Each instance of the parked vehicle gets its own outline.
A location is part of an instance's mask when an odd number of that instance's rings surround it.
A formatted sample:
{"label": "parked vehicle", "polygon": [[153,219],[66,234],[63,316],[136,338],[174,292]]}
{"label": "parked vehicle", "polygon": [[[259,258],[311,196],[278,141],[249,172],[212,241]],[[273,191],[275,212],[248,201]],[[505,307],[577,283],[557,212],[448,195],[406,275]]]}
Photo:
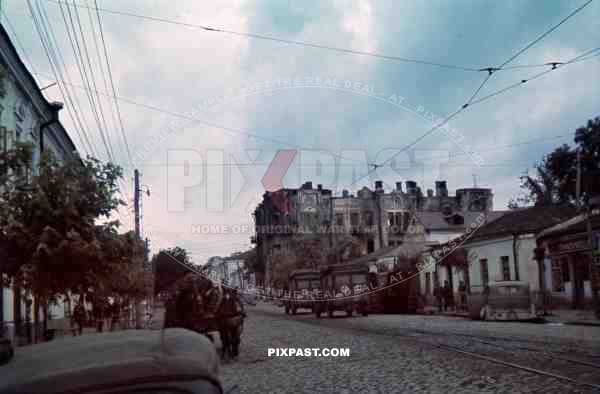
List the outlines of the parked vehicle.
{"label": "parked vehicle", "polygon": [[315,298],[315,292],[320,290],[320,272],[318,271],[305,269],[300,269],[292,272],[289,276],[287,290],[284,300],[285,313],[289,315],[290,311],[294,316],[299,309],[308,309],[314,312]]}
{"label": "parked vehicle", "polygon": [[417,285],[418,277],[414,277],[407,279],[403,278],[402,274],[411,271],[396,269],[393,271],[374,273],[370,273],[369,276],[370,287],[373,291],[369,294],[370,306],[370,312],[375,313],[415,313],[418,308],[418,292]]}
{"label": "parked vehicle", "polygon": [[479,320],[525,321],[539,319],[541,311],[537,311],[531,296],[529,285],[528,283],[519,281],[504,281],[500,282],[491,283],[480,291],[468,296],[469,315],[472,319]]}
{"label": "parked vehicle", "polygon": [[369,309],[369,298],[367,289],[369,284],[368,280],[369,270],[367,266],[355,264],[337,264],[328,266],[322,269],[320,273],[320,281],[323,294],[322,300],[315,303],[315,313],[317,318],[320,318],[322,313],[327,312],[328,316],[332,318],[335,311],[345,311],[348,317],[355,312],[359,313],[364,316],[367,316]]}

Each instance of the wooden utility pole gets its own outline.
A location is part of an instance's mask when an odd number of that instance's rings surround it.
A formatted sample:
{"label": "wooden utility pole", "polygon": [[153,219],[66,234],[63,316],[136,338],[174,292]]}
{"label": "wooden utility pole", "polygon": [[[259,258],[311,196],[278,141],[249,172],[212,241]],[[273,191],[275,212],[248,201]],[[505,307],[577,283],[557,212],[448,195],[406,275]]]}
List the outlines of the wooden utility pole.
{"label": "wooden utility pole", "polygon": [[139,176],[140,178],[139,170],[135,168],[134,173],[134,202],[135,224],[135,233],[138,239],[141,239],[140,226],[140,183]]}
{"label": "wooden utility pole", "polygon": [[[135,168],[134,173],[134,222],[136,238],[137,240],[141,240],[140,221],[140,183],[139,176],[140,178],[139,170]],[[135,307],[135,323],[136,329],[142,328],[143,317],[142,310],[142,304],[140,300],[136,300]]]}

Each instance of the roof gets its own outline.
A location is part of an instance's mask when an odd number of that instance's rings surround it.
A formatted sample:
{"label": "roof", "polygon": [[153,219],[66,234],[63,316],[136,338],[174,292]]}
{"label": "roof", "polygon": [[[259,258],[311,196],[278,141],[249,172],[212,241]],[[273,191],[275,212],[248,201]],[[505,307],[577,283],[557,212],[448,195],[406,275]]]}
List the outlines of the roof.
{"label": "roof", "polygon": [[[0,36],[3,41],[7,43],[10,51],[13,52],[14,58],[17,62],[17,64],[22,70],[25,77],[29,80],[31,84],[34,88],[36,93],[43,102],[49,114],[51,111],[51,103],[48,102],[42,92],[35,79],[31,73],[23,62],[16,49],[8,33],[2,24],[0,24]],[[60,131],[62,131],[67,141],[70,145],[71,151],[75,151],[76,147],[73,141],[70,136],[66,131],[63,126],[60,120],[58,123]]]}
{"label": "roof", "polygon": [[570,207],[551,205],[553,206],[538,206],[510,211],[499,218],[483,225],[473,233],[465,243],[471,242],[475,240],[494,238],[499,237],[516,234],[536,234],[545,229],[570,218],[575,214],[574,208]]}
{"label": "roof", "polygon": [[153,330],[131,330],[87,335],[56,340],[31,346],[17,348],[13,359],[7,364],[0,366],[0,393],[32,392],[58,393],[69,392],[80,392],[91,386],[115,385],[135,382],[140,383],[163,382],[170,378],[182,381],[207,379],[220,387],[219,375],[219,360],[213,345],[208,339],[201,335],[184,329],[168,329],[163,331]]}
{"label": "roof", "polygon": [[[478,223],[478,218],[485,212],[478,212],[468,211],[463,213],[459,212],[454,212],[454,214],[458,214],[464,217],[464,222],[460,224],[454,224],[451,222],[446,221],[442,213],[440,212],[419,211],[414,213],[419,222],[424,226],[426,230],[432,231],[447,230],[461,230],[470,226],[471,223]],[[497,219],[510,211],[491,211],[487,213],[487,223]]]}
{"label": "roof", "polygon": [[293,271],[289,274],[289,278],[292,278],[298,276],[306,276],[308,277],[313,276],[317,277],[321,274],[318,270],[306,269],[298,269]]}
{"label": "roof", "polygon": [[[538,236],[539,239],[549,237],[557,236],[569,233],[575,234],[585,232],[587,231],[587,214],[580,214],[544,230]],[[592,229],[600,229],[600,212],[593,212],[590,216],[590,221]]]}

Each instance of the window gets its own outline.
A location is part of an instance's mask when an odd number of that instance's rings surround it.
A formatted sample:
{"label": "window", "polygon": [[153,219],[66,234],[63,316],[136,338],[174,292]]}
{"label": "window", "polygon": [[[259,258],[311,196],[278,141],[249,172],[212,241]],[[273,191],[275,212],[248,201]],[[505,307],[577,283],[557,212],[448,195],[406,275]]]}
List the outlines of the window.
{"label": "window", "polygon": [[373,253],[375,250],[374,245],[374,241],[371,239],[370,238],[367,242],[367,253]]}
{"label": "window", "polygon": [[336,225],[340,226],[344,226],[344,215],[341,213],[336,213],[335,218],[336,216]]}
{"label": "window", "polygon": [[431,274],[430,272],[426,272],[425,275],[425,293],[426,295],[430,295],[431,293]]}
{"label": "window", "polygon": [[359,220],[360,218],[358,213],[352,213],[351,216],[351,225],[354,226],[358,226],[359,224]]}
{"label": "window", "polygon": [[18,125],[16,125],[15,131],[16,129],[15,136],[15,141],[18,142],[21,140],[22,130],[20,126]]}
{"label": "window", "polygon": [[501,256],[501,266],[502,280],[505,281],[510,281],[510,272],[509,257],[507,256]]}
{"label": "window", "polygon": [[487,286],[489,283],[489,278],[488,263],[487,259],[480,259],[480,265],[481,281],[483,286]]}
{"label": "window", "polygon": [[365,217],[365,224],[368,226],[373,226],[373,213],[371,212],[366,212]]}
{"label": "window", "polygon": [[570,273],[568,261],[567,259],[562,259],[561,261],[562,281],[565,282],[570,282]]}
{"label": "window", "polygon": [[393,226],[394,224],[394,214],[392,213],[388,213],[388,223],[386,223],[390,226]]}

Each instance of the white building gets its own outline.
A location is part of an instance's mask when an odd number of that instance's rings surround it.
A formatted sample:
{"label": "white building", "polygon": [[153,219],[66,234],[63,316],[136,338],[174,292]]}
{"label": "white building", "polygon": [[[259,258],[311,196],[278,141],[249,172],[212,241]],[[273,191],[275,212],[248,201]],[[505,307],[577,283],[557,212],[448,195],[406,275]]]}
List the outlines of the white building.
{"label": "white building", "polygon": [[[64,128],[58,120],[58,112],[63,106],[59,103],[51,103],[46,100],[35,80],[19,57],[4,27],[0,24],[0,150],[5,151],[11,149],[17,141],[31,141],[35,146],[33,172],[42,150],[51,150],[59,160],[71,158],[76,156],[76,147]],[[32,303],[21,295],[16,298],[12,288],[3,288],[0,292],[0,309],[1,335],[7,335],[14,338],[15,322],[33,321]],[[64,317],[64,306],[51,306],[50,314],[57,318]]]}
{"label": "white building", "polygon": [[466,251],[468,267],[468,280],[471,292],[481,292],[486,285],[493,282],[512,281],[521,281],[529,283],[531,292],[539,292],[539,272],[534,253],[536,246],[536,235],[545,229],[555,225],[573,216],[574,210],[564,207],[548,206],[546,207],[535,207],[510,211],[501,217],[478,229],[462,246]]}

